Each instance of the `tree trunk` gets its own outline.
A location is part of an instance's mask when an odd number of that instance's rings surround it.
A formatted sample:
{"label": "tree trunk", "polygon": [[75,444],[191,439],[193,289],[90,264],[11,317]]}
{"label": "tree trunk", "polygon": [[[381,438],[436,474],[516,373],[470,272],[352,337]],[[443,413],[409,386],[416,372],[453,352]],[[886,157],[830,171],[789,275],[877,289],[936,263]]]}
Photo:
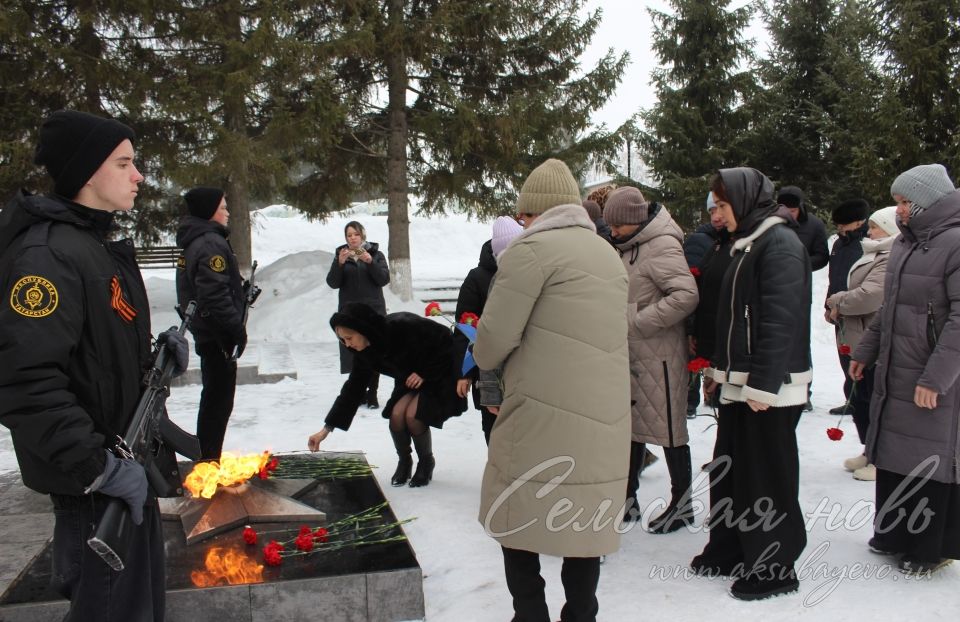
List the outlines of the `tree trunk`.
{"label": "tree trunk", "polygon": [[[246,148],[246,127],[244,93],[238,89],[225,87],[223,91],[224,125],[232,135],[227,142],[228,153],[224,153],[222,148],[219,157],[229,160],[230,168],[224,188],[229,212],[230,242],[238,261],[239,269],[247,274],[252,262],[252,251],[249,200],[247,184],[249,159],[249,153]],[[226,13],[226,22],[233,32],[234,39],[239,44],[243,43],[239,10],[234,4]],[[224,63],[227,74],[234,69],[229,49],[226,54]]]}
{"label": "tree trunk", "polygon": [[413,298],[412,285],[412,275],[410,261],[407,168],[407,133],[406,96],[408,81],[404,49],[403,0],[389,0],[388,35],[385,47],[389,100],[389,133],[387,155],[387,178],[390,284],[391,289],[403,301],[409,301]]}
{"label": "tree trunk", "polygon": [[86,1],[77,4],[77,15],[79,26],[75,47],[79,51],[82,65],[82,77],[80,81],[82,93],[83,110],[89,112],[97,114],[105,114],[102,103],[101,82],[98,69],[102,61],[103,46],[96,30],[97,8],[92,2]]}

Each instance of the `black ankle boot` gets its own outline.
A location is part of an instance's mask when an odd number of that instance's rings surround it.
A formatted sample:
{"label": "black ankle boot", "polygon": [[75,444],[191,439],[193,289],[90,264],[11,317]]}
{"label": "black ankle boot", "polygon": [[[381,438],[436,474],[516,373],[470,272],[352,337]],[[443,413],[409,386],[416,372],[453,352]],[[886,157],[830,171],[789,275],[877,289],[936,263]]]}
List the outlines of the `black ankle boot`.
{"label": "black ankle boot", "polygon": [[627,478],[626,503],[624,509],[623,522],[627,522],[638,521],[641,517],[641,511],[636,498],[639,486],[639,474],[643,467],[643,463],[645,456],[646,448],[644,443],[631,442],[630,449],[630,453],[629,468]]}
{"label": "black ankle boot", "polygon": [[369,389],[367,392],[365,401],[368,408],[372,409],[376,409],[380,407],[378,400],[377,391],[374,389]]}
{"label": "black ankle boot", "polygon": [[433,472],[435,465],[435,461],[432,451],[432,443],[431,432],[428,427],[425,432],[417,436],[412,437],[414,446],[416,450],[418,458],[418,463],[414,474],[409,483],[409,487],[417,487],[426,486],[431,481]]}
{"label": "black ankle boot", "polygon": [[664,534],[673,532],[693,522],[693,513],[692,500],[689,496],[692,477],[690,452],[688,444],[680,447],[664,448],[665,457],[671,479],[671,502],[663,513],[651,520],[648,526],[648,532],[656,534]]}
{"label": "black ankle boot", "polygon": [[391,430],[391,434],[399,457],[399,461],[396,470],[391,479],[392,486],[404,486],[410,478],[412,469],[411,442],[411,436],[407,430],[399,432]]}

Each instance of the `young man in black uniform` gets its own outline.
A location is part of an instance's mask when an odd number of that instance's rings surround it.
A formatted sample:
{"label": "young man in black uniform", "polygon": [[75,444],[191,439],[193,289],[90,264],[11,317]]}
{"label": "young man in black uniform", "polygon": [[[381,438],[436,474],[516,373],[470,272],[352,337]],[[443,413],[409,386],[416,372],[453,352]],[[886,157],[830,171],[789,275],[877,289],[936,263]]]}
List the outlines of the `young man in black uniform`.
{"label": "young man in black uniform", "polygon": [[196,352],[201,360],[202,389],[197,422],[197,433],[203,459],[219,460],[227,426],[233,407],[236,382],[237,364],[232,358],[234,347],[246,343],[246,334],[243,322],[244,297],[243,286],[236,258],[228,241],[228,211],[224,192],[218,188],[196,187],[184,195],[188,213],[181,221],[177,234],[177,245],[184,249],[177,271],[177,291],[179,304],[183,309],[191,299],[197,302],[197,313],[189,329],[194,336]]}
{"label": "young man in black uniform", "polygon": [[[143,177],[134,164],[133,130],[118,121],[65,109],[52,114],[42,124],[34,162],[44,165],[54,181],[53,193],[43,196],[18,195],[0,214],[0,364],[0,422],[10,430],[24,484],[38,492],[50,494],[56,512],[52,581],[56,590],[71,601],[67,621],[120,620],[163,620],[165,601],[165,567],[160,515],[155,497],[150,493],[143,468],[135,460],[119,459],[106,450],[126,428],[139,400],[143,375],[151,360],[149,304],[130,240],[109,241],[114,213],[131,210]],[[113,496],[127,502],[136,526],[123,571],[115,572],[85,543]]]}

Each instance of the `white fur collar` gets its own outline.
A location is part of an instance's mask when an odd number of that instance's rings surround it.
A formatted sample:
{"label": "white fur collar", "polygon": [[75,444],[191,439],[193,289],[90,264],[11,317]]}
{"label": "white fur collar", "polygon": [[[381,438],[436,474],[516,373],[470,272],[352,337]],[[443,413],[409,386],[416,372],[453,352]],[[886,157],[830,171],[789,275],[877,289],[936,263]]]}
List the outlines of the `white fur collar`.
{"label": "white fur collar", "polygon": [[754,242],[768,230],[774,226],[780,224],[785,224],[786,220],[782,217],[778,216],[768,216],[749,236],[736,240],[731,249],[731,255],[738,251],[748,250]]}

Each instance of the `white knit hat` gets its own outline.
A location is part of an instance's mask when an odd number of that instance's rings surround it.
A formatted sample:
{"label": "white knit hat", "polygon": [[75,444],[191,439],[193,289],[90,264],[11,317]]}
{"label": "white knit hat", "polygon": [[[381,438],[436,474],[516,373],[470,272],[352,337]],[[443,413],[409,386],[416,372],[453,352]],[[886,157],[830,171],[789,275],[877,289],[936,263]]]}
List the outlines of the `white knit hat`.
{"label": "white knit hat", "polygon": [[492,231],[491,245],[494,256],[497,257],[504,251],[512,240],[523,231],[523,227],[516,222],[513,218],[506,216],[500,216],[494,221]]}
{"label": "white knit hat", "polygon": [[897,223],[896,210],[897,206],[891,206],[882,208],[877,210],[869,217],[869,221],[873,223],[888,234],[894,236],[900,233]]}

